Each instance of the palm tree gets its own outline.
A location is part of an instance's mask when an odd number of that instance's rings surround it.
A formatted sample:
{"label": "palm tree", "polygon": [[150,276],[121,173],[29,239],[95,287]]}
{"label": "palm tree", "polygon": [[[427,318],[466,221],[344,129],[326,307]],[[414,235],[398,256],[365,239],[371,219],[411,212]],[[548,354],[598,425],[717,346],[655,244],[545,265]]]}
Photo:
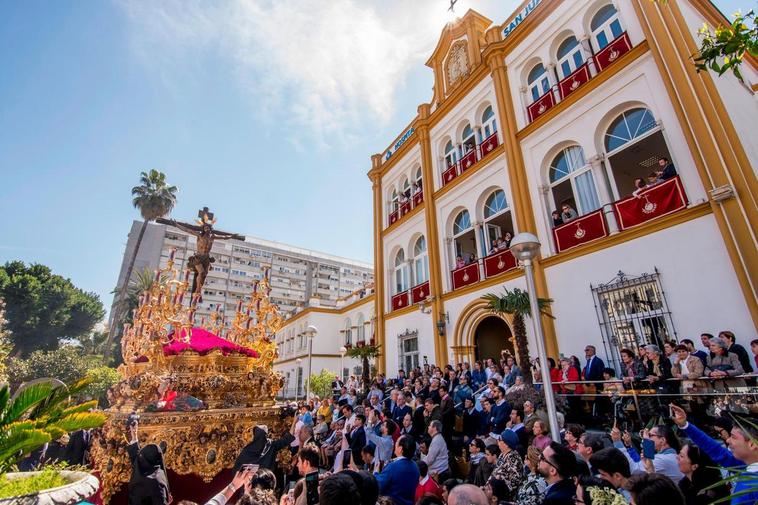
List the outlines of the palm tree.
{"label": "palm tree", "polygon": [[[504,295],[487,294],[482,297],[489,305],[491,311],[498,314],[507,314],[513,316],[513,332],[518,351],[518,361],[526,382],[530,384],[533,382],[531,371],[525,322],[525,317],[530,317],[531,312],[528,292],[515,287],[512,291],[505,289]],[[553,301],[552,299],[538,298],[538,304],[539,312],[553,318],[546,310]]]}
{"label": "palm tree", "polygon": [[376,359],[380,354],[380,345],[357,345],[356,347],[352,347],[346,351],[346,355],[351,358],[360,358],[362,361],[362,377],[364,392],[367,393],[370,385],[370,368],[369,359]]}
{"label": "palm tree", "polygon": [[135,262],[148,223],[170,213],[176,203],[176,194],[178,190],[176,186],[168,186],[165,174],[154,169],[148,172],[142,172],[140,178],[140,185],[133,187],[131,191],[133,197],[132,202],[135,208],[139,209],[143,222],[121,287],[114,305],[114,314],[106,346],[110,347],[118,330],[118,324],[121,320]]}
{"label": "palm tree", "polygon": [[90,383],[90,379],[84,378],[68,386],[55,384],[51,381],[37,382],[21,388],[12,398],[7,384],[0,388],[0,473],[5,472],[24,456],[52,440],[58,439],[65,434],[79,430],[101,427],[107,418],[102,412],[92,412],[97,406],[97,401],[91,401],[79,404],[72,404],[71,398],[81,391]]}

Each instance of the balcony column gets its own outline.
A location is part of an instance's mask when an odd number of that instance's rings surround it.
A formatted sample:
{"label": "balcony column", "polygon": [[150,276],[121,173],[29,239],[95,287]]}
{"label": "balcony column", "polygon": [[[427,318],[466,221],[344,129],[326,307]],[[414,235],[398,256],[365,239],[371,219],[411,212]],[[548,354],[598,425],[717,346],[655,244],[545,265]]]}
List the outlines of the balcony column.
{"label": "balcony column", "polygon": [[482,129],[482,125],[474,125],[475,137],[475,141],[478,136],[479,140],[474,143],[476,143],[475,148],[478,152],[478,157],[480,160],[483,156],[483,153],[481,151],[480,146],[484,139]]}
{"label": "balcony column", "polygon": [[612,205],[613,197],[606,182],[608,178],[604,172],[602,155],[594,155],[588,161],[592,168],[593,177],[603,211],[610,235],[619,233],[619,229],[614,211]]}
{"label": "balcony column", "polygon": [[[477,262],[480,264],[479,269],[482,269],[481,263],[479,260],[486,256],[486,249],[483,242],[483,223],[479,222],[474,222],[473,224],[475,231],[475,239],[477,251]],[[480,271],[480,278],[484,278],[483,271]]]}
{"label": "balcony column", "polygon": [[[541,184],[538,188],[547,216],[546,226],[548,234],[550,238],[549,243],[550,254],[552,255],[557,254],[557,249],[552,232],[553,226],[552,215],[552,211],[557,209],[553,209],[550,186],[546,184]],[[518,233],[515,229],[513,233]]]}
{"label": "balcony column", "polygon": [[439,173],[439,180],[440,182],[439,187],[442,187],[444,185],[444,181],[443,174],[447,169],[447,164],[444,156],[440,156],[438,159],[438,163],[440,168]]}
{"label": "balcony column", "polygon": [[[408,281],[408,288],[406,289],[410,290],[410,288],[414,286],[414,276],[413,259],[410,258],[406,260],[408,271],[409,278]],[[409,294],[409,304],[410,302],[410,292]]]}
{"label": "balcony column", "polygon": [[[448,266],[448,273],[453,270],[456,266],[456,253],[455,248],[454,239],[450,237],[445,237],[446,247],[446,263]],[[452,290],[452,282],[448,274],[448,282],[450,282],[450,290]]]}
{"label": "balcony column", "polygon": [[520,93],[519,93],[522,106],[522,112],[525,124],[529,124],[529,118],[527,109],[530,104],[527,96],[528,88],[527,86],[522,86],[518,88]]}
{"label": "balcony column", "polygon": [[587,62],[588,68],[590,74],[590,78],[594,77],[598,74],[595,64],[594,57],[594,53],[591,42],[590,35],[584,34],[580,39],[580,44],[584,55]]}
{"label": "balcony column", "polygon": [[[463,152],[463,145],[462,143],[458,143],[455,145],[456,151],[458,154],[456,162],[456,166],[457,166],[460,161],[463,157],[464,153]],[[458,176],[459,171],[456,167],[456,175],[457,174]]]}
{"label": "balcony column", "polygon": [[558,84],[558,79],[557,74],[556,63],[551,61],[547,66],[547,71],[549,83],[552,91],[554,100],[556,104],[560,102],[560,94]]}

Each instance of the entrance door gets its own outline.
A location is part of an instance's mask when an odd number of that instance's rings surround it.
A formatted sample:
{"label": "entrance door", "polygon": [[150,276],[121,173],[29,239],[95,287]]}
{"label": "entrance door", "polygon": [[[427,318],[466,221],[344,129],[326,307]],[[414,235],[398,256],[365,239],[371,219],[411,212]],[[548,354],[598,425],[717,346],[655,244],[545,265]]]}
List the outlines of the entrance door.
{"label": "entrance door", "polygon": [[515,351],[511,341],[512,334],[508,325],[500,317],[491,316],[482,320],[477,327],[475,331],[476,360],[484,360],[491,357],[496,362],[500,360],[501,352],[504,350],[515,356]]}

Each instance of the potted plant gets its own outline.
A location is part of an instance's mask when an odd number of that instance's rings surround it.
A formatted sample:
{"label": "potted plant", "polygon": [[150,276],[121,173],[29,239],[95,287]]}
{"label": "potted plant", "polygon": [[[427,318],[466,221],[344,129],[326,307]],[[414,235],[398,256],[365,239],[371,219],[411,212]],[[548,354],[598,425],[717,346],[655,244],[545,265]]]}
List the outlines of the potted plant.
{"label": "potted plant", "polygon": [[41,381],[21,386],[11,398],[8,384],[0,387],[0,504],[20,503],[61,504],[77,503],[93,495],[98,489],[98,479],[86,472],[70,471],[54,466],[44,470],[31,472],[9,472],[23,457],[48,443],[74,431],[102,426],[106,419],[104,413],[91,411],[97,407],[97,400],[77,404],[71,398],[89,385],[90,379],[84,378],[68,386],[53,380]]}

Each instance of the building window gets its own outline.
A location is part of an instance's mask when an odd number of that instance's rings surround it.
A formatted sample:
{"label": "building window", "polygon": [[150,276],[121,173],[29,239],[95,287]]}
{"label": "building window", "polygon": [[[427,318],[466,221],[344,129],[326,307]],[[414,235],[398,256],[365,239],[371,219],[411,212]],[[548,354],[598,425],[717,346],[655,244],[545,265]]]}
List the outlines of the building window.
{"label": "building window", "polygon": [[628,276],[621,271],[610,282],[591,287],[604,346],[610,362],[620,369],[620,350],[625,348],[635,351],[642,346],[654,344],[663,349],[664,342],[677,339],[673,322],[661,284],[660,274],[657,269],[651,274],[643,274],[639,276]]}
{"label": "building window", "polygon": [[462,133],[462,138],[463,154],[465,154],[472,150],[476,148],[476,140],[474,132],[470,125],[471,124],[467,124]]}
{"label": "building window", "polygon": [[463,209],[456,217],[453,224],[453,241],[456,260],[454,268],[461,268],[462,264],[470,262],[471,258],[476,258],[476,241],[475,232],[471,224],[469,212]]}
{"label": "building window", "polygon": [[298,366],[297,371],[297,390],[298,394],[302,389],[303,385],[303,368]]}
{"label": "building window", "polygon": [[560,211],[562,205],[567,204],[580,215],[586,214],[599,208],[600,204],[590,165],[586,162],[582,148],[578,146],[571,146],[562,150],[554,159],[549,168],[550,187],[554,202],[554,208]]}
{"label": "building window", "polygon": [[482,134],[483,136],[482,141],[490,136],[497,131],[496,121],[492,106],[488,106],[485,110],[482,115]]}
{"label": "building window", "polygon": [[395,294],[401,293],[407,290],[409,282],[408,267],[404,256],[404,252],[401,248],[395,256],[394,265]]}
{"label": "building window", "polygon": [[486,243],[485,247],[488,254],[494,253],[493,249],[498,239],[503,238],[509,243],[513,235],[513,223],[511,214],[503,190],[497,189],[490,194],[486,200],[484,206],[483,213],[485,225]]}
{"label": "building window", "polygon": [[357,326],[356,331],[357,337],[357,341],[360,342],[362,341],[365,342],[365,328],[363,315],[359,314],[356,324]]}
{"label": "building window", "polygon": [[550,89],[547,71],[541,63],[535,66],[528,74],[527,81],[528,93],[532,100],[532,102],[536,101]]}
{"label": "building window", "polygon": [[659,170],[658,162],[661,157],[670,158],[669,150],[662,132],[652,112],[648,109],[638,107],[624,112],[614,119],[604,135],[604,145],[606,149],[606,160],[605,165],[615,198],[619,199],[631,195],[635,189],[635,179],[641,178],[645,182]]}
{"label": "building window", "polygon": [[398,210],[399,206],[399,195],[396,189],[393,188],[391,196],[391,212],[394,212]]}
{"label": "building window", "polygon": [[345,328],[344,332],[345,336],[345,345],[352,345],[352,329],[351,320],[348,318],[345,323]]}
{"label": "building window", "polygon": [[413,248],[414,256],[414,271],[415,281],[414,285],[419,285],[428,281],[429,277],[428,257],[426,241],[424,236],[420,236],[416,241]]}
{"label": "building window", "polygon": [[414,176],[414,182],[413,193],[415,194],[423,190],[423,181],[422,170],[420,166],[416,170]]}
{"label": "building window", "polygon": [[399,367],[407,372],[419,367],[419,351],[417,331],[410,332],[406,330],[406,332],[398,336],[399,350]]}
{"label": "building window", "polygon": [[557,50],[558,66],[562,79],[566,78],[582,65],[584,62],[581,46],[575,37],[571,36],[561,43]]}
{"label": "building window", "polygon": [[445,148],[445,155],[446,165],[444,170],[456,164],[457,158],[456,153],[452,141],[448,141]]}
{"label": "building window", "polygon": [[615,39],[621,35],[623,31],[621,24],[618,18],[618,12],[612,4],[608,4],[601,8],[592,19],[590,25],[593,40],[595,40],[598,50],[602,49]]}

